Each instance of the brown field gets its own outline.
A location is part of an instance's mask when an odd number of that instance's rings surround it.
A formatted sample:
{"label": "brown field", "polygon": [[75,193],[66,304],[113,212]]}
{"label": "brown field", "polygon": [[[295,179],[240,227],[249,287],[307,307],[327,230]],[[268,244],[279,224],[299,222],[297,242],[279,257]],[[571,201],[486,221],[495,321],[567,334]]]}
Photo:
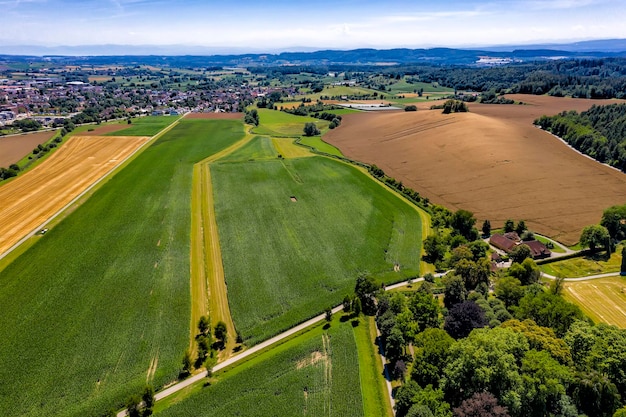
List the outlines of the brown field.
{"label": "brown field", "polygon": [[217,113],[211,112],[213,113],[190,113],[185,116],[185,118],[190,119],[220,119],[224,120],[226,119],[235,120],[243,118],[243,113]]}
{"label": "brown field", "polygon": [[37,145],[42,144],[49,140],[55,133],[55,131],[41,131],[43,132],[38,132],[20,135],[13,135],[5,137],[0,137],[0,167],[7,167],[12,164],[17,162],[31,152]]}
{"label": "brown field", "polygon": [[94,130],[90,131],[81,132],[80,134],[83,136],[101,136],[109,133],[114,132],[128,128],[130,126],[126,123],[118,123],[116,124],[112,124],[96,126]]}
{"label": "brown field", "polygon": [[150,138],[144,137],[96,137],[76,136],[71,138],[45,162],[14,180],[0,187],[0,254],[5,252],[23,237],[38,227],[91,185],[111,170]]}
{"label": "brown field", "polygon": [[572,302],[580,306],[584,313],[590,317],[596,322],[604,322],[622,328],[626,328],[626,278],[622,277],[613,277],[579,282],[566,282],[564,294],[565,298]]}
{"label": "brown field", "polygon": [[567,109],[585,110],[593,104],[607,104],[614,101],[572,99],[542,96],[512,95],[513,100],[523,101],[527,105],[470,105],[471,112],[443,115],[440,110],[411,112],[369,112],[345,115],[341,127],[324,135],[324,140],[339,148],[348,157],[377,165],[389,174],[434,202],[454,210],[461,208],[472,211],[477,218],[479,228],[484,219],[489,219],[493,227],[500,227],[507,218],[524,220],[531,229],[570,245],[576,243],[583,227],[598,222],[605,207],[626,202],[626,175],[578,153],[556,138],[532,125],[534,119],[544,114],[552,115]]}

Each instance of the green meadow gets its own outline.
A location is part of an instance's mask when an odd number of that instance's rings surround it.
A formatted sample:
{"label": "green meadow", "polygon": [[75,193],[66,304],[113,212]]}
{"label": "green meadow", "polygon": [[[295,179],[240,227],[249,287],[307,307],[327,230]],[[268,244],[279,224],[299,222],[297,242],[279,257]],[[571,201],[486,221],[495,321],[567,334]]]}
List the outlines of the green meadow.
{"label": "green meadow", "polygon": [[[324,157],[316,156],[283,160],[275,159],[241,162],[216,162],[211,165],[219,237],[231,311],[237,329],[248,344],[255,344],[323,311],[326,307],[339,304],[345,295],[353,291],[358,274],[369,274],[387,283],[419,274],[422,226],[420,215],[414,208],[355,167]],[[399,272],[393,271],[396,264],[401,268]]]}
{"label": "green meadow", "polygon": [[0,416],[99,416],[108,409],[120,407],[131,394],[140,393],[147,381],[158,388],[177,378],[182,356],[189,343],[190,297],[190,215],[193,164],[243,138],[243,125],[236,121],[184,120],[141,153],[136,159],[103,185],[82,205],[0,272],[0,302],[3,318],[0,322]]}
{"label": "green meadow", "polygon": [[326,129],[330,123],[327,121],[306,116],[296,116],[285,112],[266,109],[258,109],[260,125],[254,128],[252,133],[263,135],[282,137],[297,137],[302,135],[304,126],[307,122],[315,123],[320,130]]}

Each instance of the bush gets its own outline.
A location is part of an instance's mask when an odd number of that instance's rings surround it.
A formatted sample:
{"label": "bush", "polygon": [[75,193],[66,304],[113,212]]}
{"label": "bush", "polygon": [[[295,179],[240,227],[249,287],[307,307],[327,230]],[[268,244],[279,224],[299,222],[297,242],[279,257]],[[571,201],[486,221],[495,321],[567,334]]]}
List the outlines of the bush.
{"label": "bush", "polygon": [[404,109],[406,112],[413,111],[417,111],[417,107],[414,105],[409,105],[404,108]]}

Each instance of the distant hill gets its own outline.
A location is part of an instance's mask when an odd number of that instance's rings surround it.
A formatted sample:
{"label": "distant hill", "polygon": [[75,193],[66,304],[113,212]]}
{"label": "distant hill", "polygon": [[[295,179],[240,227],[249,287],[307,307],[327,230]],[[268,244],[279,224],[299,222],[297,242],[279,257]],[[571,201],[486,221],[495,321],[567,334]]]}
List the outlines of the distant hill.
{"label": "distant hill", "polygon": [[242,50],[178,45],[153,46],[107,45],[43,47],[35,46],[0,46],[1,60],[16,59],[17,55],[24,59],[45,58],[50,60],[92,63],[161,63],[196,65],[241,65],[252,66],[275,65],[319,65],[340,64],[363,65],[385,65],[415,63],[449,65],[485,65],[490,66],[508,63],[565,58],[591,58],[626,57],[626,39],[615,39],[611,40],[598,40],[556,45],[539,45],[486,47],[478,49],[464,49],[446,48],[412,49],[406,48],[384,49],[365,48],[349,50],[322,50],[310,52],[246,53]]}

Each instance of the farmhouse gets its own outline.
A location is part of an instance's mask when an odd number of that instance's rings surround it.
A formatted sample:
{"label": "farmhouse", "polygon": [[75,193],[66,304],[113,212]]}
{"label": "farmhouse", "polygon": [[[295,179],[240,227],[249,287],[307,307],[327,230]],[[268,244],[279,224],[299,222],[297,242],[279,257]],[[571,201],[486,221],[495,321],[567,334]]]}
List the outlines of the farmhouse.
{"label": "farmhouse", "polygon": [[551,251],[541,242],[534,240],[526,241],[522,241],[516,233],[512,232],[504,235],[499,234],[495,234],[490,237],[489,242],[491,245],[509,254],[516,246],[523,244],[527,245],[531,251],[531,255],[533,259],[543,259],[551,256]]}
{"label": "farmhouse", "polygon": [[516,242],[502,235],[498,234],[495,234],[490,237],[489,242],[491,245],[508,253],[516,246]]}

